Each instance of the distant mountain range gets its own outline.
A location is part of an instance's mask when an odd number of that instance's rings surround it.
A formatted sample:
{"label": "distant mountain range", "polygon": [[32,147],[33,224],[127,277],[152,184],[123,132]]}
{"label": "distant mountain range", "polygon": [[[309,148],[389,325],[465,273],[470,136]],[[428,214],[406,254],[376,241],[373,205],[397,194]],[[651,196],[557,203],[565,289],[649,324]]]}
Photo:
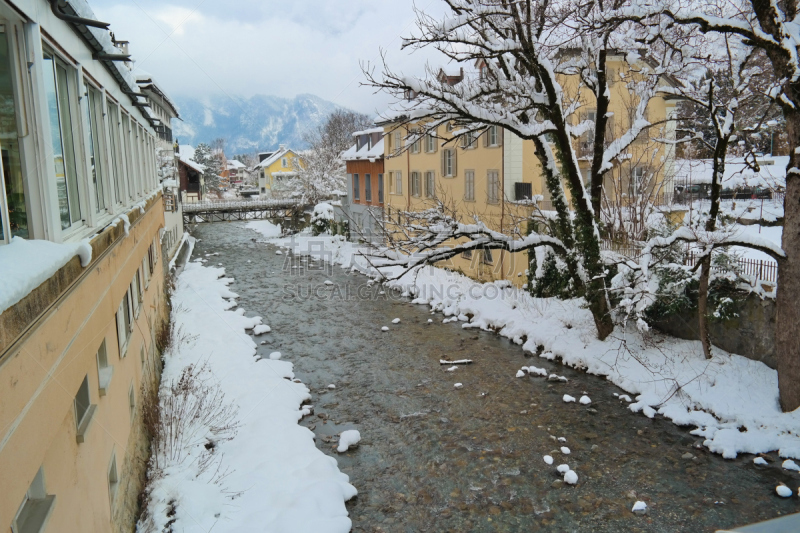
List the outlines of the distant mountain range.
{"label": "distant mountain range", "polygon": [[219,137],[226,139],[226,153],[229,155],[274,149],[281,143],[296,149],[306,148],[301,135],[306,129],[315,127],[340,106],[310,94],[302,94],[290,99],[266,95],[257,95],[250,98],[222,95],[217,95],[199,99],[175,96],[174,100],[179,109],[182,120],[173,121],[173,133],[180,143],[195,145],[201,142],[209,143]]}

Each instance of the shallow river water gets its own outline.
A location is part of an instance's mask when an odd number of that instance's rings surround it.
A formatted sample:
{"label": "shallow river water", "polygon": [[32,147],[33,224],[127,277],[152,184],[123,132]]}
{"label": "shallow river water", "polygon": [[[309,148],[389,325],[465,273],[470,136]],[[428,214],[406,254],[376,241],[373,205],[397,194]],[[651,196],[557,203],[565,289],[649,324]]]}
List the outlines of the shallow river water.
{"label": "shallow river water", "polygon": [[[319,448],[336,459],[360,494],[347,504],[355,532],[475,532],[557,531],[562,532],[707,531],[740,525],[798,511],[797,498],[782,500],[773,494],[779,480],[797,489],[799,476],[782,471],[776,453],[767,467],[754,466],[751,455],[728,461],[697,447],[702,440],[667,421],[632,413],[612,394],[624,392],[599,377],[581,373],[534,356],[493,333],[462,329],[459,323],[441,324],[443,316],[395,295],[383,294],[364,277],[339,268],[306,268],[307,263],[276,254],[276,247],[262,243],[259,235],[234,222],[197,225],[194,259],[215,251],[206,264],[224,266],[247,316],[261,315],[273,331],[256,339],[263,357],[278,349],[294,366],[295,375],[311,388],[316,413],[300,423],[314,430]],[[358,448],[341,455],[335,452],[335,435],[346,429],[359,429],[363,440]],[[566,383],[514,376],[522,365],[544,367],[568,378]],[[565,485],[555,467],[566,462],[580,477],[576,486]],[[443,358],[451,360],[470,358],[475,363],[448,373],[438,361]],[[586,392],[593,399],[590,407],[561,401],[564,394],[579,397]],[[633,515],[630,508],[639,499],[649,505],[646,516]],[[551,454],[556,462],[548,466],[541,457]],[[561,454],[560,446],[569,446],[570,455]]]}

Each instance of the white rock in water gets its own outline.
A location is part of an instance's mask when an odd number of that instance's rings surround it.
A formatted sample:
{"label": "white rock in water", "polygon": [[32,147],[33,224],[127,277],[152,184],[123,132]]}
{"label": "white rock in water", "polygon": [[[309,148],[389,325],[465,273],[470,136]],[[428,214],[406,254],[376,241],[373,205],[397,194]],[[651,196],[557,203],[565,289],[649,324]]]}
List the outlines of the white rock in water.
{"label": "white rock in water", "polygon": [[559,437],[557,438],[558,442],[562,442],[562,443],[566,442],[567,439],[564,437]]}
{"label": "white rock in water", "polygon": [[647,505],[645,502],[641,501],[636,501],[632,508],[632,512],[636,514],[645,514],[647,511]]}
{"label": "white rock in water", "polygon": [[567,464],[560,464],[562,465],[558,465],[557,468],[558,472],[563,474],[569,471],[570,469],[569,465]]}
{"label": "white rock in water", "polygon": [[800,471],[800,466],[797,465],[793,460],[789,459],[786,459],[782,464],[782,468],[789,470],[798,471]]}
{"label": "white rock in water", "polygon": [[619,399],[622,400],[629,402],[632,402],[630,396],[626,395],[619,395]]}
{"label": "white rock in water", "polygon": [[397,324],[401,322],[401,319],[400,318],[396,318],[392,320],[392,322],[393,324]]}
{"label": "white rock in water", "polygon": [[521,378],[527,375],[523,370],[518,370],[516,374],[517,379],[518,378]]}
{"label": "white rock in water", "polygon": [[458,366],[454,365],[446,369],[446,371],[451,372],[453,372],[458,369]]}
{"label": "white rock in water", "polygon": [[282,356],[281,352],[276,352],[278,351],[270,353],[269,358],[269,359],[274,360],[279,360]]}
{"label": "white rock in water", "polygon": [[337,452],[342,453],[346,452],[349,448],[355,446],[359,443],[361,438],[359,431],[355,430],[346,430],[340,434],[339,445],[338,443]]}
{"label": "white rock in water", "polygon": [[327,388],[332,390],[336,389],[336,386],[333,384],[329,384],[327,387]]}
{"label": "white rock in water", "polygon": [[325,280],[324,283],[326,285],[331,285],[335,284],[333,282],[329,280]]}
{"label": "white rock in water", "polygon": [[777,494],[781,497],[786,498],[792,496],[792,490],[788,487],[784,485],[778,485],[775,490]]}
{"label": "white rock in water", "polygon": [[281,255],[284,253],[280,250],[276,250],[276,255]]}
{"label": "white rock in water", "polygon": [[262,334],[271,332],[271,330],[270,326],[261,324],[263,325],[256,325],[253,329],[254,336],[255,335],[260,335]]}
{"label": "white rock in water", "polygon": [[562,446],[560,449],[560,450],[563,454],[568,455],[572,452],[570,450],[568,447]]}
{"label": "white rock in water", "polygon": [[576,401],[576,399],[574,397],[567,394],[565,394],[562,399],[566,403],[571,403]]}
{"label": "white rock in water", "polygon": [[579,403],[583,405],[587,405],[591,404],[591,400],[587,395],[583,395],[579,400]]}
{"label": "white rock in water", "polygon": [[428,319],[427,321],[428,323],[432,323],[433,321],[432,319]]}
{"label": "white rock in water", "polygon": [[554,461],[552,456],[548,455],[544,455],[543,458],[544,462],[549,465],[552,465]]}
{"label": "white rock in water", "polygon": [[572,470],[568,470],[564,475],[564,482],[565,482],[572,485],[576,484],[578,481],[578,475]]}
{"label": "white rock in water", "polygon": [[380,329],[385,332],[389,331],[389,328],[386,326],[384,326]]}
{"label": "white rock in water", "polygon": [[762,457],[755,457],[753,463],[759,465],[766,465],[769,463]]}
{"label": "white rock in water", "polygon": [[459,389],[463,388],[463,384],[461,383],[455,383],[454,386],[454,388]]}

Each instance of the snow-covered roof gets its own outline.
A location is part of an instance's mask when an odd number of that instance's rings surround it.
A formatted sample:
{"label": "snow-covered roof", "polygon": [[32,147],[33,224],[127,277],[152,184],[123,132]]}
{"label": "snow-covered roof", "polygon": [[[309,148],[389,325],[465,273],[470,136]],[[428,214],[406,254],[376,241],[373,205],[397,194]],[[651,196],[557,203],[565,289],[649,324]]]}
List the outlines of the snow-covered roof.
{"label": "snow-covered roof", "polygon": [[179,158],[180,162],[201,173],[205,172],[205,167],[194,160],[195,153],[195,149],[190,145],[179,145]]}
{"label": "snow-covered roof", "polygon": [[361,131],[357,131],[353,133],[352,134],[353,137],[364,135],[377,133],[381,133],[381,135],[384,131],[384,127],[377,126],[372,128]]}
{"label": "snow-covered roof", "polygon": [[245,168],[245,165],[239,161],[234,159],[228,160],[227,167],[229,169],[236,169]]}
{"label": "snow-covered roof", "polygon": [[176,105],[168,96],[160,84],[159,85],[153,75],[146,71],[137,67],[134,76],[137,84],[144,90],[149,89],[162,98],[171,108],[175,115],[175,118],[180,118],[180,114]]}
{"label": "snow-covered roof", "polygon": [[370,148],[366,144],[359,149],[357,149],[357,144],[355,144],[341,154],[341,159],[347,161],[365,160],[374,161],[383,158],[384,154],[384,139],[382,138]]}
{"label": "snow-covered roof", "polygon": [[[786,167],[789,160],[788,156],[761,156],[758,161],[761,170],[757,173],[746,166],[743,158],[732,158],[726,161],[724,176],[722,182],[723,188],[753,187],[775,188],[786,186]],[[675,161],[675,184],[711,184],[713,171],[713,161],[709,159],[690,160],[684,159]]]}
{"label": "snow-covered roof", "polygon": [[276,151],[272,153],[272,155],[268,157],[259,163],[255,168],[265,168],[269,166],[280,158],[287,153],[291,151],[289,148],[284,148]]}

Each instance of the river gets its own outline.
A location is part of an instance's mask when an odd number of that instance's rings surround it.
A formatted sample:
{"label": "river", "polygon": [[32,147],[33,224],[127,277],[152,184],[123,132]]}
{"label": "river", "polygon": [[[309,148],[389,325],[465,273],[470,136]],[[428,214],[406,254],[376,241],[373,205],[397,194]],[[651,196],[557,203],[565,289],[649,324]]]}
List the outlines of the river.
{"label": "river", "polygon": [[[318,447],[336,459],[360,494],[348,504],[354,532],[501,532],[532,531],[587,532],[650,532],[707,531],[754,522],[797,511],[796,498],[782,500],[773,494],[779,480],[796,489],[797,477],[782,470],[776,453],[767,467],[753,466],[751,455],[728,461],[699,447],[701,439],[667,421],[631,413],[615,395],[625,393],[602,378],[582,373],[522,352],[520,347],[490,332],[461,329],[460,322],[442,324],[442,316],[369,283],[367,278],[336,267],[327,268],[282,254],[240,223],[199,224],[192,233],[199,238],[193,257],[208,258],[207,265],[221,265],[235,281],[231,286],[248,316],[260,315],[273,331],[257,338],[259,355],[277,351],[294,364],[295,375],[311,388],[315,413],[300,422],[315,432]],[[359,429],[362,439],[359,448],[337,455],[333,436],[346,429]],[[566,383],[514,376],[522,365],[536,365],[568,378]],[[565,485],[555,467],[565,462],[580,476],[577,485]],[[474,363],[448,373],[438,360],[473,359]],[[590,406],[562,402],[563,394],[591,397]],[[634,515],[630,509],[638,499],[649,504],[646,515]],[[542,457],[550,453],[556,462],[547,466]],[[562,445],[570,448],[569,456],[560,452]]]}

